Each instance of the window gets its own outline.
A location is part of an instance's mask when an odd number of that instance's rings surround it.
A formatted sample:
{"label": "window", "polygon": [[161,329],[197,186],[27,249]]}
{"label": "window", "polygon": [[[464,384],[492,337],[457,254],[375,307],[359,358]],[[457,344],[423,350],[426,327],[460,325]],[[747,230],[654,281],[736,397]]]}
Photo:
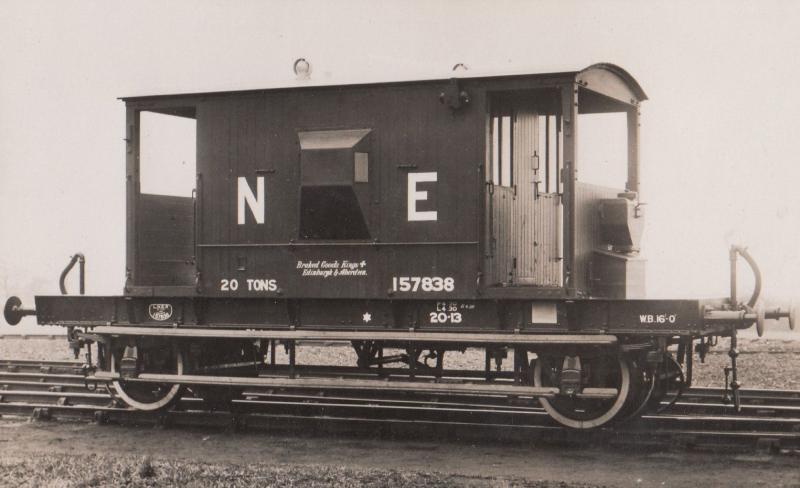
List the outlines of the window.
{"label": "window", "polygon": [[550,194],[561,193],[562,189],[560,180],[562,155],[561,130],[561,120],[560,116],[554,115],[539,115],[538,128],[539,131],[537,156],[539,169],[540,192]]}
{"label": "window", "polygon": [[512,144],[513,144],[512,129],[513,131],[512,118],[510,115],[496,115],[491,117],[492,152],[491,163],[492,184],[509,187],[513,185]]}
{"label": "window", "polygon": [[300,194],[300,222],[299,235],[300,239],[323,240],[370,240],[369,219],[370,185],[370,129],[299,131],[298,136],[301,149],[300,160],[301,183]]}
{"label": "window", "polygon": [[627,115],[623,112],[611,112],[607,113],[589,113],[579,115],[578,124],[577,150],[578,154],[578,181],[621,190],[625,188],[627,179]]}
{"label": "window", "polygon": [[369,154],[364,152],[354,152],[354,183],[369,183]]}
{"label": "window", "polygon": [[139,155],[140,159],[140,189],[141,193],[188,197],[192,196],[196,178],[196,123],[192,109],[191,113],[182,111],[180,116],[141,110],[139,123],[140,131]]}

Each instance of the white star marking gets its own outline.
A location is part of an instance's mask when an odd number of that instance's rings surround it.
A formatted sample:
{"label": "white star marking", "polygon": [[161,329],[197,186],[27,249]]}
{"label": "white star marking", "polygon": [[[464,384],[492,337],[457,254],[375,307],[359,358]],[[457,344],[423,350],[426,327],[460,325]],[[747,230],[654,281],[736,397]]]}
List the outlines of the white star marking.
{"label": "white star marking", "polygon": [[367,312],[363,314],[362,318],[365,323],[369,323],[372,319],[371,313]]}

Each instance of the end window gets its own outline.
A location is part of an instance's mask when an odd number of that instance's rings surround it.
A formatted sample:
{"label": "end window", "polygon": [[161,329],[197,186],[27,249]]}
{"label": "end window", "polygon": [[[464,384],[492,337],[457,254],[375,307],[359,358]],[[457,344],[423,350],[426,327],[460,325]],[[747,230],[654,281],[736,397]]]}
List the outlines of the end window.
{"label": "end window", "polygon": [[628,169],[627,162],[628,155],[627,140],[627,115],[623,112],[579,114],[578,123],[577,150],[579,157],[578,172],[577,181],[620,190],[625,189]]}

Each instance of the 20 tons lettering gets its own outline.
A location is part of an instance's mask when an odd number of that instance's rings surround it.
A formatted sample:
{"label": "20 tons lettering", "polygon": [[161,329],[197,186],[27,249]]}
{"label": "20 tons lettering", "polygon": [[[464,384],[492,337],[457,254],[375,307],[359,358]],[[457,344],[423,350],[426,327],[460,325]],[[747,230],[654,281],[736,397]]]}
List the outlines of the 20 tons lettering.
{"label": "20 tons lettering", "polygon": [[392,291],[409,292],[442,292],[440,291],[450,292],[454,291],[455,282],[452,277],[425,277],[414,276],[410,277],[392,277]]}
{"label": "20 tons lettering", "polygon": [[[270,292],[277,291],[277,280],[273,279],[246,279],[245,282],[247,287],[247,291]],[[235,279],[220,279],[220,291],[236,291],[240,288],[239,280],[234,278]]]}

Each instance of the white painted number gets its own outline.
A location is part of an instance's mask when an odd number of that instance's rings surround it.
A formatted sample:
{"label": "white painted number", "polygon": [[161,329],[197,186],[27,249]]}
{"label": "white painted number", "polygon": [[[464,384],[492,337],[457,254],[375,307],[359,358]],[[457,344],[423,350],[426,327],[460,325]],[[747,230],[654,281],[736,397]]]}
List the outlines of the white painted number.
{"label": "white painted number", "polygon": [[678,318],[676,314],[641,314],[639,317],[641,324],[665,324],[667,323],[672,324],[676,324]]}
{"label": "white painted number", "polygon": [[237,279],[222,279],[220,283],[220,291],[237,291],[239,284]]}
{"label": "white painted number", "polygon": [[455,283],[453,277],[425,277],[414,276],[410,277],[392,277],[392,290],[403,292],[442,292],[440,291],[450,292],[454,291]]}
{"label": "white painted number", "polygon": [[444,313],[446,312],[430,312],[430,323],[443,323],[441,324],[450,323],[457,324],[462,322],[462,314],[458,312]]}

